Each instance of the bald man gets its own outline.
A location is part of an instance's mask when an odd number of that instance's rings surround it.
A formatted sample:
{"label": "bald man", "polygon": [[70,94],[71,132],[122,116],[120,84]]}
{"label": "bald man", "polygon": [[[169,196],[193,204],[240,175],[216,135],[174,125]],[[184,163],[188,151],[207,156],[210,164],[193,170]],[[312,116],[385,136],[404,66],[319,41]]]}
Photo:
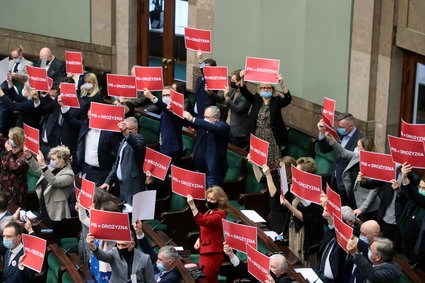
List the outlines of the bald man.
{"label": "bald man", "polygon": [[[40,50],[39,55],[39,60],[36,64],[35,67],[44,68],[47,70],[47,76],[53,79],[53,83],[56,84],[60,83],[60,80],[64,77],[66,77],[66,69],[64,63],[58,60],[54,55],[50,49],[46,47],[45,47]],[[45,61],[45,66],[44,63],[44,59]],[[43,67],[42,65],[43,62]]]}

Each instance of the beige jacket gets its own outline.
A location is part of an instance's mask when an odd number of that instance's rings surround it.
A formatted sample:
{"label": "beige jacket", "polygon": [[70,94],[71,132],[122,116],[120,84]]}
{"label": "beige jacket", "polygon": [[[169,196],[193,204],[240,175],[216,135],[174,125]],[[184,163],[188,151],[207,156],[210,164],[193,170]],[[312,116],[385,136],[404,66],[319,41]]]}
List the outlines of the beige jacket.
{"label": "beige jacket", "polygon": [[35,158],[31,158],[30,160],[27,160],[28,165],[36,172],[41,174],[40,178],[37,182],[36,187],[36,194],[40,200],[42,188],[41,183],[42,179],[46,179],[48,185],[44,192],[44,198],[48,216],[54,221],[59,221],[67,218],[71,218],[71,216],[68,204],[68,199],[71,186],[74,180],[74,174],[70,164],[69,164],[61,170],[55,176],[52,172],[53,168],[49,165],[47,170],[44,173]]}

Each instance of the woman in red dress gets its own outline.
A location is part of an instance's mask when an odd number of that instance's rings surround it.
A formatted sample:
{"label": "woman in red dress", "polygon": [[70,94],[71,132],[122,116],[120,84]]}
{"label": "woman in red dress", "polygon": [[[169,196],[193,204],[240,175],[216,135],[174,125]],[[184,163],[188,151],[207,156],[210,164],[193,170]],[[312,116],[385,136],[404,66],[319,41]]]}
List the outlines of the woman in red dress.
{"label": "woman in red dress", "polygon": [[187,202],[189,205],[195,218],[196,223],[200,225],[200,236],[197,240],[194,247],[199,250],[200,255],[199,260],[199,264],[206,276],[207,281],[211,283],[218,282],[218,273],[224,259],[222,239],[223,235],[222,220],[226,218],[228,197],[221,187],[217,186],[213,186],[206,191],[206,205],[208,209],[205,214],[200,213],[197,208],[191,195],[187,195]]}

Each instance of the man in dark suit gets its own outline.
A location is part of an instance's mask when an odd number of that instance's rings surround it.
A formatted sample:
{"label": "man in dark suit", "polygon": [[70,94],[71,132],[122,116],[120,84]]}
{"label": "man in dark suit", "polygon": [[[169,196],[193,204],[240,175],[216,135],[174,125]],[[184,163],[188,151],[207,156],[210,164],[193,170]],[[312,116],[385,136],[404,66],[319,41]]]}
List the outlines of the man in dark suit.
{"label": "man in dark suit", "polygon": [[[349,113],[341,113],[335,118],[337,125],[337,133],[341,140],[341,146],[348,150],[352,151],[356,148],[358,140],[363,137],[363,134],[357,130],[355,123],[355,118]],[[342,175],[344,170],[348,164],[350,160],[348,159],[344,159],[334,153],[334,170],[332,173],[332,178],[331,185],[335,190],[336,188],[341,198],[342,205],[348,204],[348,199],[344,184],[342,179]],[[332,151],[333,149],[329,144],[325,137],[326,129],[324,121],[321,119],[317,125],[319,131],[318,142],[319,148],[321,152],[325,154]]]}
{"label": "man in dark suit", "polygon": [[196,170],[206,173],[207,177],[206,178],[207,187],[211,187],[215,185],[220,186],[222,185],[228,168],[227,157],[227,148],[230,131],[230,126],[224,122],[219,120],[220,118],[220,111],[218,107],[214,106],[209,106],[204,113],[204,119],[193,117],[189,112],[184,111],[183,115],[185,119],[191,122],[196,129],[196,135],[193,152],[193,164]]}
{"label": "man in dark suit", "polygon": [[354,238],[349,240],[347,244],[347,249],[353,257],[353,261],[358,268],[360,273],[362,273],[366,279],[366,282],[382,282],[393,283],[400,282],[400,278],[401,272],[400,268],[396,263],[392,261],[394,253],[393,244],[391,240],[384,238],[375,238],[368,251],[368,257],[371,263],[358,251],[357,242],[358,239]]}
{"label": "man in dark suit", "polygon": [[158,254],[156,254],[148,240],[145,236],[142,229],[142,222],[138,219],[133,225],[135,231],[139,246],[146,255],[147,253],[150,257],[154,268],[155,278],[156,282],[171,283],[176,283],[180,282],[181,277],[179,271],[176,266],[176,263],[179,259],[179,255],[177,251],[174,247],[170,246],[163,246],[158,252]]}
{"label": "man in dark suit", "polygon": [[198,77],[196,82],[195,95],[195,100],[194,109],[195,117],[200,118],[204,118],[204,113],[206,109],[210,106],[215,106],[217,102],[221,104],[224,100],[224,96],[220,94],[216,91],[209,91],[206,87],[205,79],[203,75],[203,67],[208,66],[218,66],[215,60],[211,58],[208,58],[202,61],[202,52],[198,51],[197,55],[200,64],[200,68],[202,76]]}
{"label": "man in dark suit", "polygon": [[[277,283],[289,283],[293,281],[286,273],[288,267],[286,259],[283,255],[279,254],[275,254],[270,257],[270,273],[273,280]],[[223,249],[224,253],[228,256],[232,264],[235,268],[239,275],[250,280],[252,282],[258,282],[258,280],[248,272],[247,263],[240,261],[238,257],[234,253],[231,247],[224,242]]]}
{"label": "man in dark suit", "polygon": [[145,175],[141,169],[145,158],[145,145],[143,137],[138,132],[138,121],[133,117],[129,117],[124,120],[125,121],[118,124],[124,137],[120,144],[115,162],[104,184],[100,186],[100,188],[109,190],[110,186],[114,183],[119,185],[120,196],[123,201],[131,205],[133,195],[145,189]]}
{"label": "man in dark suit", "polygon": [[[103,185],[111,169],[114,162],[114,157],[118,152],[120,141],[120,134],[115,132],[93,129],[89,128],[90,109],[88,115],[88,119],[83,121],[75,119],[72,115],[69,115],[68,107],[61,107],[61,110],[64,120],[68,122],[71,127],[79,130],[78,135],[76,151],[74,155],[73,166],[74,172],[80,172],[85,175],[85,178],[96,183],[97,186]],[[59,97],[58,102],[61,106],[63,105],[61,97]]]}
{"label": "man in dark suit", "polygon": [[[35,67],[44,68],[46,68],[47,72],[47,76],[51,78],[52,79],[54,84],[59,84],[61,79],[61,78],[66,77],[66,69],[64,63],[57,59],[49,48],[45,47],[40,50],[39,55],[39,60],[35,65]],[[44,62],[45,60],[45,64],[44,66]]]}
{"label": "man in dark suit", "polygon": [[22,243],[22,233],[23,229],[20,223],[13,222],[9,222],[3,230],[3,243],[2,247],[3,261],[3,282],[8,283],[29,282],[33,282],[33,276],[34,272],[28,268],[23,266],[22,263],[24,259],[24,251]]}
{"label": "man in dark suit", "polygon": [[150,91],[146,89],[144,91],[144,95],[152,101],[160,110],[160,115],[161,115],[159,128],[160,132],[159,140],[160,152],[172,158],[172,162],[174,165],[176,161],[178,161],[182,154],[183,149],[182,136],[182,129],[184,120],[174,114],[167,109],[170,102],[170,87],[165,87],[162,93],[162,98],[160,101],[156,96],[152,95]]}

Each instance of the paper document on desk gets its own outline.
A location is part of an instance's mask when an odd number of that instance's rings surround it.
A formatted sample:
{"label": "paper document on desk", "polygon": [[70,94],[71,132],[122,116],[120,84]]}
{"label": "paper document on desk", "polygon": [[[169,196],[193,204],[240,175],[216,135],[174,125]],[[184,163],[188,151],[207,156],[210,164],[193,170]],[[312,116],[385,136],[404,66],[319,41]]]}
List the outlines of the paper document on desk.
{"label": "paper document on desk", "polygon": [[266,222],[266,220],[259,215],[255,210],[241,210],[242,213],[252,221],[256,223],[262,222]]}
{"label": "paper document on desk", "polygon": [[318,283],[323,282],[319,277],[314,271],[312,268],[296,268],[295,270],[296,272],[301,274],[304,278],[305,279],[309,282],[313,282]]}

